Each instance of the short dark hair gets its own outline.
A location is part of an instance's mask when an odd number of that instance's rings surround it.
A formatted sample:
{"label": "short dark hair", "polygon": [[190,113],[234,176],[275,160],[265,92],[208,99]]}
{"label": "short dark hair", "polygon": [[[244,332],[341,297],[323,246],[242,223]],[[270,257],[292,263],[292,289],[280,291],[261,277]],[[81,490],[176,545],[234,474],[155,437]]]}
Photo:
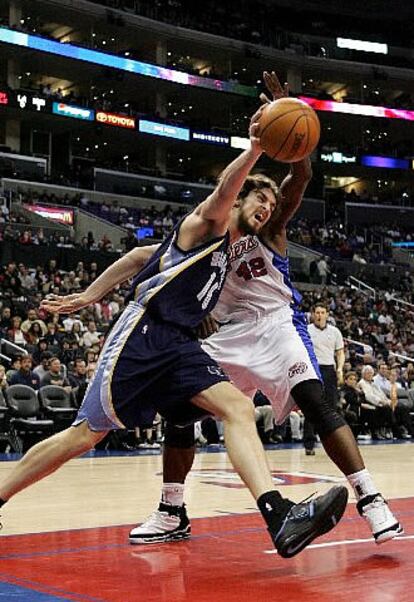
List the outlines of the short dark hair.
{"label": "short dark hair", "polygon": [[357,378],[357,375],[355,371],[350,371],[346,373],[344,377],[344,380],[347,380],[349,377],[354,376]]}
{"label": "short dark hair", "polygon": [[328,312],[329,312],[327,305],[323,302],[318,302],[314,304],[311,309],[312,312],[315,312],[318,307],[324,309]]}
{"label": "short dark hair", "polygon": [[262,174],[256,174],[247,177],[238,196],[239,199],[243,199],[247,197],[250,192],[254,190],[269,189],[272,191],[276,199],[280,198],[279,197],[279,190],[275,182],[270,178]]}

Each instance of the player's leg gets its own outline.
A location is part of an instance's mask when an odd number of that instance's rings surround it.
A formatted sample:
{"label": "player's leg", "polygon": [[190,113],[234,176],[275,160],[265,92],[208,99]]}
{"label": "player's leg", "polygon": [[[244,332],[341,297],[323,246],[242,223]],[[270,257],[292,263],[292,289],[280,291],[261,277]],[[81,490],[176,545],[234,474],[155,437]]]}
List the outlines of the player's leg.
{"label": "player's leg", "polygon": [[44,440],[32,447],[28,451],[2,483],[0,487],[0,498],[3,503],[20,491],[50,474],[56,470],[67,461],[89,450],[105,436],[108,432],[95,432],[89,429],[88,423],[85,421],[75,427],[71,427]]}
{"label": "player's leg", "polygon": [[387,503],[379,492],[369,472],[366,468],[354,436],[351,430],[337,410],[330,405],[324,396],[321,382],[316,379],[299,382],[292,390],[291,394],[298,406],[306,417],[315,425],[327,454],[347,478],[354,490],[358,502],[357,507],[360,514],[367,519],[377,543],[381,543],[390,539],[403,532],[401,525],[389,509]]}
{"label": "player's leg", "polygon": [[257,433],[254,417],[254,407],[252,401],[240,392],[228,382],[220,382],[192,397],[192,403],[219,417],[223,422],[226,447],[232,464],[253,495],[266,522],[273,541],[279,553],[286,558],[298,553],[316,537],[332,529],[344,512],[347,501],[347,490],[342,487],[334,487],[325,495],[305,503],[295,504],[282,496],[275,490],[264,450]]}
{"label": "player's leg", "polygon": [[179,428],[167,422],[165,430],[165,438],[163,450],[163,484],[160,504],[156,510],[140,525],[130,531],[129,540],[131,544],[143,544],[175,541],[187,538],[191,535],[191,528],[184,503],[184,485],[186,477],[191,469],[195,455],[194,424]]}
{"label": "player's leg", "polygon": [[315,431],[313,423],[309,420],[305,418],[304,423],[304,431],[303,442],[305,450],[306,455],[311,456],[315,456],[315,446],[316,440]]}

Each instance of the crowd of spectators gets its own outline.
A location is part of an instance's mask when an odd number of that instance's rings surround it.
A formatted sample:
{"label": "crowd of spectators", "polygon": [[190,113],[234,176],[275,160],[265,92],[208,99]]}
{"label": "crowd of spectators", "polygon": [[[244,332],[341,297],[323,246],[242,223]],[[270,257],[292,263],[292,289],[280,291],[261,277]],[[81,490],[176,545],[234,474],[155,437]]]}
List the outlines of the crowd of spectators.
{"label": "crowd of spectators", "polygon": [[403,228],[394,224],[390,226],[383,225],[357,226],[350,225],[346,226],[338,219],[330,220],[325,223],[311,222],[306,219],[296,219],[291,222],[288,229],[288,237],[292,241],[320,252],[337,260],[353,261],[362,265],[373,263],[385,264],[393,260],[392,249],[392,243],[404,241],[411,242],[412,238],[411,228]]}
{"label": "crowd of spectators", "polygon": [[[82,310],[77,315],[63,316],[47,314],[39,305],[47,293],[66,294],[85,289],[98,275],[97,264],[93,262],[88,265],[81,261],[68,273],[60,270],[56,260],[50,260],[46,266],[29,267],[25,264],[10,262],[1,269],[0,284],[2,295],[0,302],[0,337],[3,341],[1,352],[12,360],[0,367],[0,388],[4,389],[13,384],[26,384],[36,390],[47,384],[57,384],[72,392],[80,404],[87,384],[93,376],[98,356],[103,344],[105,334],[112,319],[122,311],[127,288],[126,283],[97,303]],[[323,301],[330,309],[331,319],[340,329],[346,342],[345,383],[357,392],[359,407],[358,419],[355,423],[355,394],[352,402],[352,390],[342,392],[343,407],[357,435],[382,439],[395,436],[407,438],[413,434],[410,420],[402,423],[399,414],[404,414],[414,398],[414,359],[414,327],[414,304],[402,309],[389,293],[378,293],[376,299],[371,299],[348,287],[335,288],[319,286],[316,290],[303,292],[302,307],[306,313],[316,301]],[[267,432],[267,441],[274,442],[283,439],[283,431],[275,429],[274,433]],[[296,440],[300,416],[294,415],[292,419]],[[414,301],[412,292],[399,294],[409,303]],[[383,393],[372,389],[371,380]]]}
{"label": "crowd of spectators", "polygon": [[[226,9],[216,0],[211,0],[197,10],[185,0],[172,0],[168,2],[152,2],[138,0],[134,2],[118,2],[118,8],[171,24],[221,35],[258,45],[270,46],[291,54],[316,56],[326,59],[342,59],[373,64],[372,73],[375,85],[368,89],[353,89],[343,101],[387,106],[405,109],[412,108],[413,98],[409,92],[392,95],[380,90],[379,81],[388,79],[386,72],[380,67],[391,66],[413,67],[410,55],[394,54],[385,55],[338,48],[332,33],[336,21],[328,15],[310,15],[309,19],[298,19],[296,11],[285,7],[273,7],[263,2],[255,3],[254,9],[249,1],[235,3],[231,10],[232,19],[226,18]],[[41,84],[40,88],[27,82],[26,87],[34,88],[55,100],[76,103],[106,111],[117,111],[132,115],[142,116],[142,112],[151,113],[152,107],[141,100],[139,106],[134,104],[134,99],[119,99],[113,89],[100,90],[93,85],[87,95],[74,90],[64,91],[60,88],[52,90],[49,84]],[[257,85],[257,74],[245,67],[229,73],[227,62],[200,67],[187,54],[176,55],[170,52],[166,66],[204,77],[227,80],[252,86]],[[131,48],[126,49],[106,32],[104,26],[100,32],[98,25],[91,36],[91,31],[79,32],[76,44],[132,58],[141,59]],[[46,26],[37,18],[27,17],[9,25],[15,29],[50,38]],[[293,90],[295,94],[304,92],[322,99],[335,99],[320,87],[312,90],[307,81],[303,82],[303,89]],[[260,50],[246,48],[247,57],[261,58]],[[275,14],[276,27],[269,27],[269,10]],[[114,0],[95,0],[100,4],[109,4],[114,7]],[[188,115],[180,114],[177,123],[186,122]],[[305,29],[297,26],[302,22],[306,23]],[[169,119],[174,120],[177,115],[170,113]],[[3,19],[3,24],[9,26],[7,19]],[[397,43],[401,43],[400,35]]]}
{"label": "crowd of spectators", "polygon": [[[239,1],[233,0],[224,5],[217,0],[207,0],[199,8],[188,0],[169,0],[165,2],[153,2],[149,0],[93,0],[97,3],[137,14],[174,25],[220,35],[250,43],[267,46],[297,54],[358,61],[384,65],[391,65],[408,67],[412,64],[409,57],[380,55],[338,49],[334,42],[335,36],[341,36],[345,27],[357,39],[370,39],[372,32],[369,20],[359,19],[343,14],[339,20],[336,12],[324,12],[302,7],[300,15],[296,7],[286,7],[265,2]],[[377,28],[375,41],[384,41],[398,46],[410,44],[409,34],[405,29],[402,21],[394,21],[391,29],[388,20],[384,18],[382,22],[382,33],[380,29],[381,20],[376,21]],[[325,41],[318,41],[318,36]]]}

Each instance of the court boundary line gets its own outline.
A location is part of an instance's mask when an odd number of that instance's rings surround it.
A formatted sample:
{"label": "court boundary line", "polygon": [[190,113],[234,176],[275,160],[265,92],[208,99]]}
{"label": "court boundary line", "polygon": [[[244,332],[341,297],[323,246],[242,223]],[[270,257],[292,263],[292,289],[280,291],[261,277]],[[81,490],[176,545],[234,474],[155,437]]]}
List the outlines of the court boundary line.
{"label": "court boundary line", "polygon": [[[316,549],[346,545],[352,545],[370,543],[370,544],[374,543],[373,537],[368,538],[349,540],[341,540],[329,542],[325,542],[316,544],[312,544],[306,547],[303,551],[314,549]],[[402,535],[395,537],[392,541],[398,542],[401,540],[409,540],[414,539],[414,535]],[[263,553],[268,554],[279,554],[275,548],[270,550],[264,550]]]}

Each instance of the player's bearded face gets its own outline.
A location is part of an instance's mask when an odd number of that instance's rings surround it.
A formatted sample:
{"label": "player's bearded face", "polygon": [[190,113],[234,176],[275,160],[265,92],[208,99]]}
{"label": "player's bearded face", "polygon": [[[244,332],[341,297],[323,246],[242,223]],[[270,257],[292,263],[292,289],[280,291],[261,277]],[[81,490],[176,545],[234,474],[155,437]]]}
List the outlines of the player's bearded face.
{"label": "player's bearded face", "polygon": [[248,234],[253,235],[258,233],[261,229],[269,220],[276,205],[276,201],[272,192],[268,189],[252,190],[240,203],[238,210],[238,229],[244,234]]}

